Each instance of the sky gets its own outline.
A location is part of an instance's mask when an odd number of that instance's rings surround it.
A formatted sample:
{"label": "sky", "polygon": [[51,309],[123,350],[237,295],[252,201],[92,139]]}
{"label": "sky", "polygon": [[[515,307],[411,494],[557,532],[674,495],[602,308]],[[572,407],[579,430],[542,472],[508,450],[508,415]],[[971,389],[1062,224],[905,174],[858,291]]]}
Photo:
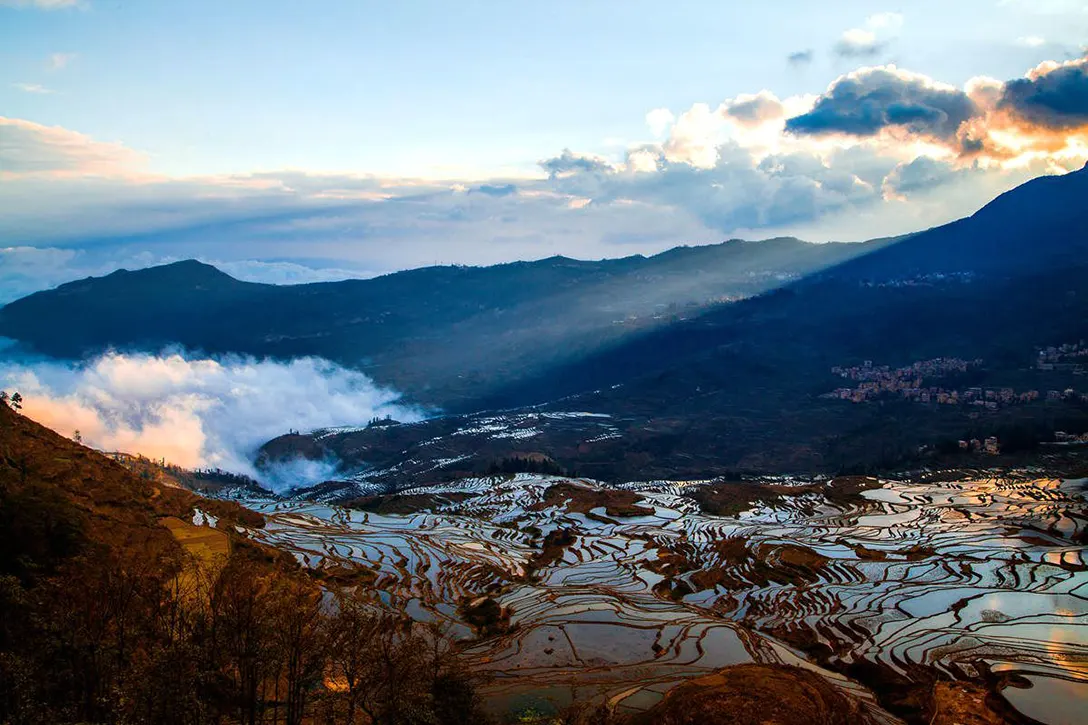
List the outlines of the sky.
{"label": "sky", "polygon": [[188,258],[206,260],[243,279],[288,283],[371,275],[436,263],[481,264],[562,255],[595,258],[654,253],[676,245],[791,235],[812,241],[856,241],[917,230],[970,214],[994,196],[1036,175],[1079,169],[1088,159],[1088,3],[1078,0],[1004,0],[941,2],[672,2],[553,0],[547,3],[406,1],[400,2],[0,0],[0,303],[76,278]]}

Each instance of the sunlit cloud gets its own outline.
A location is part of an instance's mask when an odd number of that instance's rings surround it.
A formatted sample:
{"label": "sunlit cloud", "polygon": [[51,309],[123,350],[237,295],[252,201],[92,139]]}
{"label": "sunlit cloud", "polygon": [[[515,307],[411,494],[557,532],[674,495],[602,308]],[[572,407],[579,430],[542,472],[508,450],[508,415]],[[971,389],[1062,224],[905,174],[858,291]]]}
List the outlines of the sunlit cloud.
{"label": "sunlit cloud", "polygon": [[29,121],[0,116],[0,180],[39,175],[56,177],[73,176],[131,176],[137,174],[145,159],[142,155],[120,144],[100,142],[80,133],[56,126],[46,126]]}
{"label": "sunlit cloud", "polygon": [[[962,216],[1031,175],[1069,171],[1088,161],[1085,63],[1085,59],[1043,63],[1011,82],[978,76],[959,87],[891,65],[860,68],[834,79],[823,93],[779,97],[767,89],[678,108],[653,108],[644,117],[647,139],[609,147],[603,155],[567,148],[541,160],[536,174],[418,179],[289,170],[209,176],[172,177],[148,173],[143,153],[70,130],[0,117],[0,283],[8,298],[77,277],[185,258],[201,258],[255,281],[305,281],[364,276],[435,263],[484,264],[565,254],[586,259],[655,252],[671,246],[791,234],[814,240],[851,240],[909,232]],[[887,18],[872,25],[891,30],[897,22]]]}
{"label": "sunlit cloud", "polygon": [[[68,436],[78,432],[86,444],[102,449],[143,455],[190,468],[216,467],[260,477],[252,462],[258,446],[289,428],[306,431],[334,425],[364,425],[373,418],[388,415],[403,421],[419,420],[423,414],[419,410],[398,404],[398,393],[376,386],[367,376],[318,358],[299,358],[286,363],[235,356],[216,359],[184,356],[178,352],[156,355],[109,353],[84,363],[72,364],[53,361],[7,362],[0,364],[0,388],[19,391],[24,399],[23,414]],[[297,485],[317,483],[320,479],[293,482]]]}

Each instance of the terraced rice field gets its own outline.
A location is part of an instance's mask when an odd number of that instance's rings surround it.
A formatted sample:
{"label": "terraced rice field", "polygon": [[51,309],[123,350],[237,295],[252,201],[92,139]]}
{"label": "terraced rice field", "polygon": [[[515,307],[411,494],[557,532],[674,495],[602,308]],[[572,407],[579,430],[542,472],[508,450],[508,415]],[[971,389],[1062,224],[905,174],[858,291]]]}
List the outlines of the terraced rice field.
{"label": "terraced rice field", "polygon": [[1019,711],[1048,724],[1080,722],[1088,699],[1088,509],[1085,480],[1056,480],[1015,473],[954,482],[930,476],[881,482],[853,497],[830,497],[814,492],[784,497],[729,518],[705,515],[691,496],[707,482],[656,482],[624,486],[650,514],[609,516],[604,505],[581,513],[573,500],[544,499],[549,488],[563,482],[589,495],[600,488],[592,482],[533,475],[478,479],[409,492],[435,494],[439,502],[428,512],[385,516],[307,502],[245,502],[268,517],[266,528],[249,534],[291,551],[306,566],[356,565],[371,569],[384,601],[421,619],[445,619],[465,638],[473,636],[462,605],[492,598],[510,619],[467,645],[467,657],[494,675],[487,690],[505,708],[603,698],[623,709],[645,709],[672,686],[730,664],[782,662],[815,668],[858,701],[872,722],[894,722],[865,687],[836,672],[855,672],[862,663],[888,680],[929,681],[935,676],[989,683]]}

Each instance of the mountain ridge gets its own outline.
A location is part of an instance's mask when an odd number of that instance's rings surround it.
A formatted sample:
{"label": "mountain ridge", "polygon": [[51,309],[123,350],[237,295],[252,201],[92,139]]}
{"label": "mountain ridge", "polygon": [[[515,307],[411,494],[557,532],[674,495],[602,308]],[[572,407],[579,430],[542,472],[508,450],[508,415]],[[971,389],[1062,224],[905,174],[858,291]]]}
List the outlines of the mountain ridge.
{"label": "mountain ridge", "polygon": [[[35,352],[74,360],[108,349],[153,351],[174,345],[209,354],[238,353],[277,358],[316,355],[362,370],[428,404],[444,406],[473,394],[483,369],[500,381],[586,351],[639,327],[663,324],[696,308],[755,294],[863,251],[864,247],[845,244],[812,244],[786,237],[756,242],[729,241],[714,245],[679,247],[647,258],[639,255],[595,261],[557,257],[482,267],[447,266],[420,268],[369,279],[284,286],[242,282],[204,263],[190,261],[76,281],[17,300],[0,309],[0,335],[19,340]],[[487,338],[488,349],[459,343]]]}

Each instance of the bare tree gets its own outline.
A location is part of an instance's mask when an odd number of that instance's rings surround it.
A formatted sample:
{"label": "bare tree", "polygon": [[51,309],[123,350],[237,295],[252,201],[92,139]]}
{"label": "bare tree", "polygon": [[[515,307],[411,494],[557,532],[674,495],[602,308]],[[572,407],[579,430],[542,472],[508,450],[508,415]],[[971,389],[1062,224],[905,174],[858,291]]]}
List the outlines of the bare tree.
{"label": "bare tree", "polygon": [[276,655],[282,666],[285,693],[286,725],[300,725],[303,719],[309,694],[320,682],[325,663],[326,650],[321,590],[311,582],[298,576],[289,576],[278,582],[272,593],[272,637]]}

